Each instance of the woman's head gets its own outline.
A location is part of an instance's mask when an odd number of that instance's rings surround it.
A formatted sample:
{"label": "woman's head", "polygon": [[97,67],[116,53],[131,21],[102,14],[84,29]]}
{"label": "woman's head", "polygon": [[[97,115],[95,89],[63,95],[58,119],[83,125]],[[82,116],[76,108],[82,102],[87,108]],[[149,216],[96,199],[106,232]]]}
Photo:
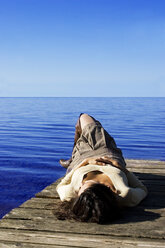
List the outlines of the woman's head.
{"label": "woman's head", "polygon": [[77,219],[81,221],[92,222],[103,223],[111,221],[117,218],[118,210],[118,206],[114,192],[109,188],[106,186],[102,184],[96,183],[97,184],[93,184],[89,187],[82,193],[80,195],[75,201],[72,207],[72,212],[76,215]]}
{"label": "woman's head", "polygon": [[119,216],[119,210],[115,195],[115,194],[111,189],[104,185],[103,184],[95,183],[90,186],[75,199],[69,203],[63,203],[63,207],[61,207],[60,212],[57,214],[59,219],[73,218],[79,221],[88,222],[95,222],[101,224],[110,222],[118,218]]}

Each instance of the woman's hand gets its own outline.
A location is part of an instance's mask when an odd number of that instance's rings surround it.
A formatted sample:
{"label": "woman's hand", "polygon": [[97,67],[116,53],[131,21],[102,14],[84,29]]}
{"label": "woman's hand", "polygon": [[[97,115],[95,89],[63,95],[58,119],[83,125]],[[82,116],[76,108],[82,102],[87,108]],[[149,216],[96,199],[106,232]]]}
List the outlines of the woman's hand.
{"label": "woman's hand", "polygon": [[96,159],[97,161],[102,162],[105,164],[109,164],[119,169],[125,173],[126,174],[129,172],[126,168],[121,165],[118,161],[111,158],[107,156],[102,156],[104,157],[100,157]]}
{"label": "woman's hand", "polygon": [[88,158],[88,164],[100,165],[103,166],[107,164],[105,162],[100,160],[97,158]]}
{"label": "woman's hand", "polygon": [[111,158],[107,156],[102,156],[104,157],[99,157],[95,158],[93,157],[84,159],[79,165],[78,167],[80,167],[90,164],[105,166],[107,164],[109,164],[119,169],[125,173],[126,175],[129,171],[126,168],[121,165],[118,161]]}
{"label": "woman's hand", "polygon": [[106,163],[100,160],[99,160],[96,158],[90,157],[92,158],[87,158],[82,161],[79,165],[78,167],[80,167],[90,164],[99,165],[103,165],[101,166],[106,165]]}

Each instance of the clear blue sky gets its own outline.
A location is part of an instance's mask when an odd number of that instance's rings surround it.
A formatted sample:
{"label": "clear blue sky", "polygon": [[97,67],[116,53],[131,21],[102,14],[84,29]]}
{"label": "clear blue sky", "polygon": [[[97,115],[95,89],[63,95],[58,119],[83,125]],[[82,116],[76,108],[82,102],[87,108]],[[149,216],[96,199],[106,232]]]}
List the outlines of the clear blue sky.
{"label": "clear blue sky", "polygon": [[102,96],[165,96],[165,0],[0,0],[0,96]]}

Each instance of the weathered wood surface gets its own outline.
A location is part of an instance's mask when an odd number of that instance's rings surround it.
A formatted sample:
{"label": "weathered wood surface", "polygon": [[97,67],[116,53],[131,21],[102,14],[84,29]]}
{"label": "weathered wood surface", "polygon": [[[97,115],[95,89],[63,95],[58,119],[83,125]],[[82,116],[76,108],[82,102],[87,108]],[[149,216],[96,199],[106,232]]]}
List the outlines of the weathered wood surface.
{"label": "weathered wood surface", "polygon": [[42,192],[38,193],[35,198],[33,198],[23,204],[18,208],[14,209],[0,221],[0,248],[17,248],[15,247],[28,248],[79,247],[93,247],[118,248],[116,247],[131,248],[138,247],[165,248],[165,162],[161,161],[127,160],[127,168],[135,173],[144,183],[148,188],[149,192],[148,196],[139,206],[125,210],[121,219],[108,225],[100,225],[92,223],[79,223],[75,221],[67,221],[57,220],[53,214],[52,211],[59,199],[55,189],[58,181],[45,188]]}

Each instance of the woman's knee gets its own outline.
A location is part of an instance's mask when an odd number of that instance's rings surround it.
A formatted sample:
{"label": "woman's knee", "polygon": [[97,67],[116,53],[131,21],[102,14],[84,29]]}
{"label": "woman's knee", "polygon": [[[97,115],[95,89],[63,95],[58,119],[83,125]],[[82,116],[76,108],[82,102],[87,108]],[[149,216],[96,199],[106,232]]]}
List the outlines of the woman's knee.
{"label": "woman's knee", "polygon": [[82,129],[87,125],[91,123],[95,123],[94,119],[92,117],[85,113],[83,113],[82,115],[81,113],[80,120],[81,129]]}

